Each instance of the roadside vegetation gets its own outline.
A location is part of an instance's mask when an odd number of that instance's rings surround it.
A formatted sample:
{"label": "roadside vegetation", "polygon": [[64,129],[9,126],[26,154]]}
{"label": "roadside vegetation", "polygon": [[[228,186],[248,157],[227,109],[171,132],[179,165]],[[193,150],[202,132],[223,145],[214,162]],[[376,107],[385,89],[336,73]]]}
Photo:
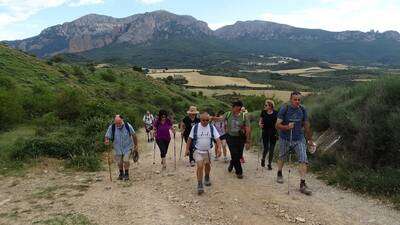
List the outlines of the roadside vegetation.
{"label": "roadside vegetation", "polygon": [[396,206],[400,208],[400,133],[398,128],[400,121],[400,78],[395,77],[385,77],[375,81],[357,85],[353,87],[341,88],[335,88],[320,95],[312,96],[307,99],[306,105],[309,106],[311,123],[314,130],[321,132],[331,129],[341,141],[333,148],[326,151],[321,151],[313,158],[312,169],[318,173],[322,179],[326,180],[328,184],[336,185],[363,193],[391,200]]}

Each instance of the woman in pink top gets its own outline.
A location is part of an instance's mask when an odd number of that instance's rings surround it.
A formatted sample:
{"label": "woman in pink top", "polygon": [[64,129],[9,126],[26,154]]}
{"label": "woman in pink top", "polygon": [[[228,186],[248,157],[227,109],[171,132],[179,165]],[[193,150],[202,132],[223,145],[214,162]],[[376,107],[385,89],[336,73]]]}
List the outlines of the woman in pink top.
{"label": "woman in pink top", "polygon": [[174,130],[172,121],[168,118],[168,114],[166,110],[160,110],[158,116],[157,121],[156,119],[154,123],[155,135],[155,139],[158,146],[160,150],[162,162],[161,160],[162,168],[162,169],[166,169],[166,157],[169,145],[171,139],[170,130],[175,136],[175,130]]}

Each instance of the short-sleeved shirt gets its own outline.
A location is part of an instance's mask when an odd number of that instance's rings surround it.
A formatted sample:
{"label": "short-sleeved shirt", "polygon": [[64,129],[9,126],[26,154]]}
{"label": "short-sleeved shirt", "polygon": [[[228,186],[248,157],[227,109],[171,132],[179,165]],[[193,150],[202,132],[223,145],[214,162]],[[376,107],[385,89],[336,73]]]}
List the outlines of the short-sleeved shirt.
{"label": "short-sleeved shirt", "polygon": [[148,115],[146,114],[143,118],[143,122],[147,125],[152,125],[154,120],[154,118],[152,114]]}
{"label": "short-sleeved shirt", "polygon": [[173,125],[170,119],[166,119],[166,120],[163,125],[159,120],[157,120],[154,123],[154,127],[156,130],[156,138],[157,140],[161,140],[170,141],[171,139],[170,133],[170,129],[171,129]]}
{"label": "short-sleeved shirt", "polygon": [[[128,130],[126,128],[125,124],[121,124],[123,125],[120,127],[115,126],[115,131],[114,136],[113,145],[115,152],[116,155],[125,155],[129,153],[130,151],[134,146],[133,140],[129,134]],[[106,138],[111,139],[112,139],[112,125],[110,125],[105,135]],[[135,132],[132,126],[128,123],[128,126],[131,134],[132,136]]]}
{"label": "short-sleeved shirt", "polygon": [[[294,122],[294,127],[292,135],[292,141],[298,141],[304,139],[304,134],[303,125],[306,120],[307,122],[307,112],[305,108],[303,106],[295,108],[290,104],[286,105],[283,105],[279,110],[277,118],[283,120],[282,124],[287,126],[290,122]],[[282,129],[279,133],[280,137],[286,140],[290,140],[290,131],[282,131]]]}
{"label": "short-sleeved shirt", "polygon": [[250,127],[250,122],[248,118],[245,114],[241,113],[240,114],[236,116],[230,111],[231,112],[226,112],[224,115],[224,117],[227,123],[227,129],[226,133],[227,133],[231,136],[238,136],[240,135],[239,132],[243,126],[247,126]]}
{"label": "short-sleeved shirt", "polygon": [[185,130],[183,132],[183,136],[186,138],[188,138],[191,130],[194,125],[200,122],[200,119],[196,117],[195,117],[193,121],[189,116],[187,116],[181,121],[183,122],[185,126]]}
{"label": "short-sleeved shirt", "polygon": [[[206,152],[211,150],[210,145],[211,147],[212,141],[211,139],[212,137],[210,128],[212,127],[214,136],[214,139],[216,139],[220,137],[219,133],[218,132],[214,126],[210,126],[210,124],[209,124],[205,127],[203,126],[199,123],[197,127],[197,139],[195,145],[195,149],[201,152]],[[193,141],[194,137],[194,132],[195,126],[193,126],[190,132],[189,136]]]}
{"label": "short-sleeved shirt", "polygon": [[277,131],[275,127],[277,119],[277,116],[278,112],[274,110],[273,111],[271,114],[267,114],[269,113],[265,110],[264,109],[261,113],[260,118],[261,118],[264,125],[263,128],[263,134],[269,136],[275,136],[277,133]]}
{"label": "short-sleeved shirt", "polygon": [[226,132],[226,120],[222,119],[221,120],[213,121],[212,123],[217,130],[220,136],[224,135]]}

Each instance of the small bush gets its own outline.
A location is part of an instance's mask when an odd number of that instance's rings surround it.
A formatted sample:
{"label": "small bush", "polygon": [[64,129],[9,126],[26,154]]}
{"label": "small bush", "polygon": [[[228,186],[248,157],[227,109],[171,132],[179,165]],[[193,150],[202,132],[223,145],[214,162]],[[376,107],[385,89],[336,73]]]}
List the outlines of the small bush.
{"label": "small bush", "polygon": [[116,80],[117,80],[115,75],[112,72],[109,71],[101,73],[101,77],[104,81],[111,82],[116,82]]}
{"label": "small bush", "polygon": [[86,171],[91,172],[98,171],[102,169],[102,164],[99,155],[94,152],[88,151],[90,152],[82,151],[82,153],[77,155],[72,156],[68,161],[67,163],[67,167],[76,169],[80,171]]}
{"label": "small bush", "polygon": [[18,95],[16,93],[3,91],[0,90],[0,130],[4,130],[22,121],[24,112],[22,107],[19,101]]}
{"label": "small bush", "polygon": [[83,93],[75,89],[65,89],[60,92],[57,97],[56,104],[56,112],[58,117],[62,120],[66,120],[71,122],[76,121],[79,117],[85,110],[86,99]]}

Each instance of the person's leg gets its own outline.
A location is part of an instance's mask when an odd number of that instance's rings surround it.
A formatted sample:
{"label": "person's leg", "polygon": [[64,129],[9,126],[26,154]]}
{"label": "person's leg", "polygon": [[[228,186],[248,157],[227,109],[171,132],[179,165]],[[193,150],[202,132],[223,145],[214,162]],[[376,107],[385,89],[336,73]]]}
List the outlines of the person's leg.
{"label": "person's leg", "polygon": [[306,152],[306,146],[305,141],[298,141],[300,142],[296,142],[296,148],[295,148],[297,155],[299,159],[300,167],[299,165],[300,183],[300,192],[307,195],[311,195],[312,194],[311,190],[307,187],[305,180],[307,171],[308,164],[308,160]]}
{"label": "person's leg", "polygon": [[129,180],[129,169],[130,165],[129,158],[131,154],[129,151],[128,153],[123,156],[123,160],[124,174],[124,180]]}
{"label": "person's leg", "polygon": [[193,154],[194,156],[194,148],[195,147],[191,146],[189,148],[189,160],[192,166],[194,166],[194,164],[193,164],[195,161]]}
{"label": "person's leg", "polygon": [[269,139],[269,145],[268,166],[269,169],[272,169],[272,167],[271,167],[274,155],[274,151],[276,143],[276,139],[275,136],[270,136]]}
{"label": "person's leg", "polygon": [[242,157],[243,159],[243,154],[245,142],[246,141],[242,140],[239,139],[237,143],[237,149],[239,157],[239,159],[236,163],[236,167],[235,170],[238,178],[243,178],[243,171],[242,166],[240,160]]}
{"label": "person's leg", "polygon": [[124,173],[123,168],[122,155],[115,155],[115,160],[117,164],[119,169],[119,173],[118,180],[122,180],[123,178]]}
{"label": "person's leg", "polygon": [[279,138],[279,157],[277,165],[278,167],[277,178],[277,182],[279,183],[283,183],[283,176],[282,171],[284,164],[285,157],[286,157],[289,146],[289,141],[287,141],[281,138],[280,140]]}
{"label": "person's leg", "polygon": [[265,160],[268,150],[268,137],[264,134],[263,133],[262,139],[263,149],[261,162],[261,166],[264,167],[265,167]]}
{"label": "person's leg", "polygon": [[231,159],[229,163],[228,170],[230,173],[233,169],[234,165],[235,154],[235,150],[236,148],[234,146],[234,139],[230,136],[228,136],[227,139],[227,143],[230,153]]}
{"label": "person's leg", "polygon": [[197,190],[198,194],[202,194],[204,192],[203,181],[203,175],[204,165],[204,161],[201,155],[198,151],[195,151],[194,154],[194,158],[195,156],[197,166],[196,171],[198,185],[197,183]]}

